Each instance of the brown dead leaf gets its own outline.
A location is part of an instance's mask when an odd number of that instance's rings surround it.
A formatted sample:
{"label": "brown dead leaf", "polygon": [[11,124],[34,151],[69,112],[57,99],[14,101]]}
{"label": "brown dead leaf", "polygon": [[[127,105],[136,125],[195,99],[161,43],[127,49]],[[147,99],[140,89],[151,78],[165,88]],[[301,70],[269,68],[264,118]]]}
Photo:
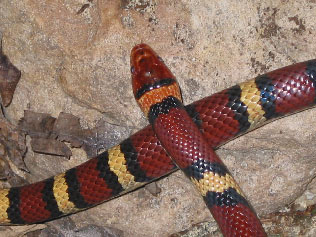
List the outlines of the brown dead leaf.
{"label": "brown dead leaf", "polygon": [[71,114],[62,112],[59,115],[53,129],[54,134],[57,135],[58,140],[63,141],[65,141],[70,143],[72,147],[76,147],[77,148],[81,147],[83,143],[82,140],[82,129],[81,127],[79,118]]}
{"label": "brown dead leaf", "polygon": [[61,113],[57,119],[53,117],[48,114],[32,112],[33,111],[25,111],[24,116],[19,122],[18,126],[19,130],[24,132],[32,138],[31,144],[34,152],[55,155],[60,156],[64,156],[68,158],[72,155],[71,151],[64,142],[70,143],[70,146],[78,148],[83,146],[85,143],[85,138],[92,133],[89,129],[82,129],[80,123],[79,118],[71,114],[65,113]]}
{"label": "brown dead leaf", "polygon": [[[80,124],[80,119],[72,114],[66,113],[60,113],[57,119],[52,117],[48,114],[32,112],[33,111],[25,111],[24,116],[19,122],[18,128],[32,138],[32,142],[31,143],[33,151],[41,153],[67,157],[68,159],[71,155],[71,151],[63,142],[69,143],[71,147],[80,148],[84,149],[88,157],[94,157],[102,150],[117,143],[116,137],[120,138],[121,134],[117,131],[121,128],[114,125],[110,125],[103,121],[95,127],[91,129],[83,129]],[[110,137],[116,141],[112,144],[108,141]]]}
{"label": "brown dead leaf", "polygon": [[71,150],[69,149],[67,145],[60,141],[54,139],[36,138],[32,138],[31,143],[32,149],[34,152],[47,154],[61,156],[67,157],[69,159],[72,154]]}
{"label": "brown dead leaf", "polygon": [[28,171],[23,159],[27,149],[25,143],[25,135],[24,133],[17,130],[9,121],[4,118],[3,118],[1,119],[0,120],[0,142],[4,148],[5,149],[7,158],[13,162],[13,163],[16,167],[25,171]]}
{"label": "brown dead leaf", "polygon": [[72,147],[80,148],[79,147],[83,148],[89,158],[97,155],[97,150],[95,147],[95,143],[96,135],[95,128],[91,129],[84,129],[81,127],[79,118],[71,114],[65,113],[60,113],[60,114],[56,122],[54,127],[53,132],[57,137],[58,140],[63,141],[69,142]]}
{"label": "brown dead leaf", "polygon": [[25,138],[25,134],[23,132],[19,131],[2,115],[0,118],[0,179],[8,181],[9,184],[16,186],[26,184],[26,181],[12,171],[9,161],[11,161],[16,167],[25,171],[29,171],[28,170],[24,162],[24,156],[26,152]]}
{"label": "brown dead leaf", "polygon": [[7,56],[3,54],[2,49],[2,39],[0,34],[0,93],[2,101],[2,103],[5,107],[9,105],[11,103],[15,89],[19,81],[21,76],[21,72],[11,63]]}
{"label": "brown dead leaf", "polygon": [[38,113],[27,110],[25,110],[24,113],[24,117],[19,121],[18,125],[18,129],[24,132],[34,138],[42,137],[43,138],[49,138],[52,134],[53,129],[56,118],[53,117],[48,114],[42,113]]}

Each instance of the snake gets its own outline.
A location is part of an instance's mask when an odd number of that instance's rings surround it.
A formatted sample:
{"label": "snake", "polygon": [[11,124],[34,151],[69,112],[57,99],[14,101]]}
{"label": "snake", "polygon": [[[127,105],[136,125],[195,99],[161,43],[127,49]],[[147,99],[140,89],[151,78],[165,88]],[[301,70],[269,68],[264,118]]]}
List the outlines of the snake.
{"label": "snake", "polygon": [[134,47],[131,54],[131,66],[133,90],[135,98],[143,112],[148,119],[157,137],[166,151],[174,162],[186,175],[193,182],[200,193],[222,232],[224,236],[267,236],[256,214],[246,199],[244,194],[223,163],[213,150],[209,145],[197,126],[190,117],[186,111],[182,102],[181,91],[175,77],[164,63],[162,59],[146,44],[141,44]]}
{"label": "snake", "polygon": [[[0,189],[0,225],[17,225],[37,223],[41,223],[91,207],[140,187],[178,169],[162,146],[151,126],[151,124],[95,157],[78,166],[44,180],[24,186]],[[187,105],[185,109],[204,137],[209,147],[215,149],[236,137],[248,132],[276,119],[313,107],[316,101],[316,59],[314,59],[281,68],[256,77]]]}

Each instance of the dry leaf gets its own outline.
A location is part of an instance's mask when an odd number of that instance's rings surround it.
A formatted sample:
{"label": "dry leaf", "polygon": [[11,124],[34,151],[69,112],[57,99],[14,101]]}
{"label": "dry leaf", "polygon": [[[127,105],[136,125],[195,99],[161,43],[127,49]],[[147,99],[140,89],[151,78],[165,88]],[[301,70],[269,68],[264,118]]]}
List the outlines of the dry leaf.
{"label": "dry leaf", "polygon": [[9,105],[11,103],[15,89],[19,81],[21,76],[21,72],[11,63],[7,56],[4,55],[2,51],[2,40],[0,35],[0,94],[2,99],[2,103],[5,107]]}
{"label": "dry leaf", "polygon": [[33,138],[39,138],[37,137],[47,138],[51,136],[56,118],[53,117],[48,114],[42,113],[38,113],[26,110],[24,112],[24,117],[20,119],[18,126],[18,129],[24,132],[29,135]]}
{"label": "dry leaf", "polygon": [[69,149],[67,145],[62,142],[59,141],[54,139],[36,138],[32,138],[31,144],[33,152],[34,151],[35,152],[53,155],[62,156],[66,157],[69,159],[72,154],[71,150]]}

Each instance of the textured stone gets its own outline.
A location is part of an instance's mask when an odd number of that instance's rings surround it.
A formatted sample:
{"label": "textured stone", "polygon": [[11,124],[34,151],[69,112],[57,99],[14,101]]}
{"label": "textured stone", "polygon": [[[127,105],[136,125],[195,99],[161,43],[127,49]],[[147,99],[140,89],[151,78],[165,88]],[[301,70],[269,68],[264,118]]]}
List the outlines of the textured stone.
{"label": "textured stone", "polygon": [[[176,1],[131,0],[113,1],[107,0],[89,1],[89,5],[82,13],[76,14],[87,1],[77,0],[37,1],[33,0],[21,1],[1,1],[0,12],[0,22],[3,35],[3,51],[23,73],[12,102],[7,112],[12,121],[19,121],[25,109],[51,114],[56,117],[61,111],[79,116],[86,127],[93,127],[101,120],[123,127],[122,133],[126,138],[126,130],[135,131],[147,124],[133,98],[131,89],[129,69],[129,54],[132,47],[139,42],[149,43],[161,56],[179,80],[185,102],[188,103],[265,72],[300,61],[316,58],[315,1],[308,0],[298,1],[227,1],[188,0]],[[310,110],[272,123],[226,144],[218,152],[239,182],[255,209],[261,214],[275,211],[293,201],[302,194],[315,175],[315,110]],[[156,198],[142,189],[83,212],[71,216],[78,227],[91,224],[123,230],[125,236],[166,236],[189,228],[195,224],[212,219],[200,198],[183,175],[178,172],[158,182],[162,190]],[[38,180],[66,169],[85,160],[80,150],[73,150],[74,158],[68,161],[52,157],[27,153],[26,162],[32,173],[25,176],[31,181]],[[118,136],[120,129],[114,132]]]}

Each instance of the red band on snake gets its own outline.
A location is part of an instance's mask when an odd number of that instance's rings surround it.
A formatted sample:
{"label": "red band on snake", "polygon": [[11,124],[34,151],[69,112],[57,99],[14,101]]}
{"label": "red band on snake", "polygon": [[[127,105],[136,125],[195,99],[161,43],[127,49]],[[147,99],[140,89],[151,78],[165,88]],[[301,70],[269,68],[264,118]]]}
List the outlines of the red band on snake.
{"label": "red band on snake", "polygon": [[[46,221],[96,205],[102,202],[143,185],[175,170],[175,166],[162,147],[152,130],[151,126],[147,126],[119,144],[81,165],[56,176],[30,185],[0,190],[0,224],[27,224]],[[314,106],[315,102],[316,68],[316,60],[310,60],[273,71],[210,96],[186,106],[187,111],[205,137],[210,147],[215,148],[239,135],[261,126],[272,119],[281,117]]]}

